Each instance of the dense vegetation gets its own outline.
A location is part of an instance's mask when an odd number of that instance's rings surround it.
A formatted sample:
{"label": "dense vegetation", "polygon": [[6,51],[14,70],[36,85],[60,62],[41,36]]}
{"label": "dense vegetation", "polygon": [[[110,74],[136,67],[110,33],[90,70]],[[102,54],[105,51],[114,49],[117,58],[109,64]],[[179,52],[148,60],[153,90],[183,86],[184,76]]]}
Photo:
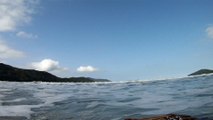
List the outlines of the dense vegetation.
{"label": "dense vegetation", "polygon": [[207,69],[202,69],[200,70],[199,70],[187,76],[190,76],[197,75],[208,74],[213,73],[213,70]]}
{"label": "dense vegetation", "polygon": [[97,79],[86,77],[79,77],[61,78],[44,71],[40,71],[27,69],[23,69],[12,67],[12,66],[1,63],[0,64],[0,81],[7,81],[24,82],[29,82],[38,81],[47,82],[107,82],[110,80],[102,79]]}

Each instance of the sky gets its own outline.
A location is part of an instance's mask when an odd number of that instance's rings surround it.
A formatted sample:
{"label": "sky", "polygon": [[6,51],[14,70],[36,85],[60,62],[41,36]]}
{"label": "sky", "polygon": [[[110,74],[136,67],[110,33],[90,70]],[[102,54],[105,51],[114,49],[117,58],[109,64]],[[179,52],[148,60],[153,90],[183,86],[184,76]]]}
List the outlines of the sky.
{"label": "sky", "polygon": [[213,69],[213,0],[0,0],[0,62],[27,69],[34,69],[42,71],[47,71],[61,77],[73,77],[84,76],[98,78],[106,78],[114,81],[131,80],[148,80],[168,78],[183,77],[197,70],[204,68]]}

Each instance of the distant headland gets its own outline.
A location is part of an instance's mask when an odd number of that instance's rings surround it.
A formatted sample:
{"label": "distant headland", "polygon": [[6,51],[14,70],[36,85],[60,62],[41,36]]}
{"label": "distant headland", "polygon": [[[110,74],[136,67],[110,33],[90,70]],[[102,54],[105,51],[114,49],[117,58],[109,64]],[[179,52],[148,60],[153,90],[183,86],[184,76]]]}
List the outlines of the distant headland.
{"label": "distant headland", "polygon": [[86,77],[79,77],[61,78],[44,71],[39,71],[31,69],[25,69],[17,68],[9,65],[3,64],[5,63],[0,63],[0,81],[18,82],[110,82],[110,80],[104,79],[97,79]]}
{"label": "distant headland", "polygon": [[209,74],[213,73],[213,70],[207,69],[201,69],[197,71],[188,75],[189,76],[201,75],[205,74]]}

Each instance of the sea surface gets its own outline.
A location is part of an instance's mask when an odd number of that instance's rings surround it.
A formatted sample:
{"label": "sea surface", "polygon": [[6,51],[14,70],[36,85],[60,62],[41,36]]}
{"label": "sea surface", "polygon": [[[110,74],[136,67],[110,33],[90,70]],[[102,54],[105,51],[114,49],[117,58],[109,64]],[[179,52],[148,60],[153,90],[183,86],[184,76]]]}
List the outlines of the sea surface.
{"label": "sea surface", "polygon": [[122,120],[126,118],[141,118],[163,114],[171,113],[186,114],[196,117],[202,120],[213,120],[213,75],[204,76],[190,77],[183,78],[162,80],[150,81],[132,81],[120,82],[98,83],[49,83],[35,82],[29,83],[7,82],[0,82],[0,120]]}

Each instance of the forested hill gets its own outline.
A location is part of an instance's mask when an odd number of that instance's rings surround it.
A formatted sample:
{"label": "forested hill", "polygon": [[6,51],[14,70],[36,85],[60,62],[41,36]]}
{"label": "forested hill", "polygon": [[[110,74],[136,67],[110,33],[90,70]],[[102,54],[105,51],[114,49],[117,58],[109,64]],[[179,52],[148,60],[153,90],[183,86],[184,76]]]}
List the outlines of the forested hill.
{"label": "forested hill", "polygon": [[109,80],[103,79],[97,79],[86,77],[79,77],[61,78],[47,72],[43,71],[39,71],[31,69],[25,69],[17,68],[9,65],[3,64],[5,63],[0,63],[0,81],[6,81],[23,82],[36,82],[34,81],[43,82],[109,82]]}

